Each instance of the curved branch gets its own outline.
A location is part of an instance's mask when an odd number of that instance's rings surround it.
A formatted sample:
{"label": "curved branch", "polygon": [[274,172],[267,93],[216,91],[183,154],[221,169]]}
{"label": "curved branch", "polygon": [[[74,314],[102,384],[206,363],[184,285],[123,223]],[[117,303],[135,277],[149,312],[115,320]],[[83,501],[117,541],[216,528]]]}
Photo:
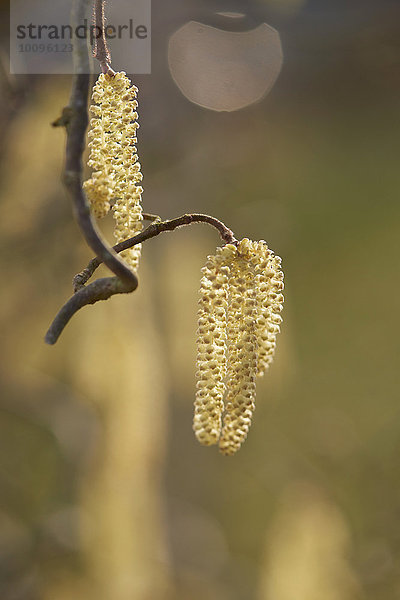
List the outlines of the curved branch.
{"label": "curved branch", "polygon": [[[158,235],[165,231],[172,231],[180,227],[194,223],[202,222],[211,225],[219,231],[222,240],[226,243],[236,243],[237,241],[232,231],[219,220],[214,217],[208,215],[195,213],[193,214],[186,214],[171,220],[161,221],[156,221],[136,235],[113,246],[114,252],[119,253],[138,244]],[[96,257],[89,262],[86,268],[75,276],[73,280],[73,285],[75,292],[83,287],[103,261],[98,257]]]}
{"label": "curved branch", "polygon": [[69,118],[66,125],[67,133],[65,171],[63,177],[64,184],[69,192],[73,202],[75,217],[87,243],[109,268],[109,269],[133,290],[137,287],[138,283],[136,276],[129,268],[106,243],[103,239],[90,213],[90,209],[85,195],[82,189],[82,156],[85,145],[85,134],[88,123],[87,102],[90,80],[89,75],[78,73],[74,77],[73,88],[69,108]]}
{"label": "curved branch", "polygon": [[[172,220],[162,221],[155,215],[146,215],[146,218],[154,219],[153,223],[146,229],[135,236],[118,244],[112,248],[104,241],[91,215],[88,202],[82,188],[82,156],[85,144],[85,135],[88,122],[87,104],[89,91],[90,79],[82,66],[87,55],[80,46],[76,56],[76,73],[74,77],[70,102],[69,106],[64,109],[61,117],[54,122],[54,126],[65,125],[67,132],[66,157],[63,181],[72,198],[76,220],[88,244],[97,256],[89,263],[88,267],[74,278],[74,289],[75,293],[59,311],[46,334],[45,341],[50,344],[54,344],[73,315],[83,306],[107,299],[116,294],[132,292],[138,287],[137,275],[119,258],[118,253],[155,236],[164,231],[171,231],[179,227],[196,222],[208,223],[218,230],[224,243],[235,243],[236,240],[232,231],[216,218],[202,214],[187,214]],[[107,70],[110,58],[104,35],[104,0],[94,0],[95,24],[101,24],[102,42],[95,49],[95,55]],[[102,278],[85,287],[86,282],[102,262],[114,273],[115,277]],[[75,0],[75,7],[80,10],[86,0]]]}
{"label": "curved branch", "polygon": [[[56,343],[64,328],[75,313],[84,306],[108,299],[113,295],[132,291],[126,284],[116,277],[99,279],[85,287],[85,285],[94,272],[103,262],[101,258],[97,257],[89,262],[88,266],[74,277],[73,284],[75,293],[60,310],[51,325],[44,340],[50,344]],[[156,236],[165,231],[172,231],[183,226],[198,222],[204,222],[216,228],[219,232],[222,239],[225,243],[236,243],[237,241],[232,231],[216,218],[202,214],[187,214],[171,220],[161,221],[155,221],[144,230],[133,237],[114,245],[114,251],[118,253]]]}
{"label": "curved branch", "polygon": [[[109,247],[101,235],[91,215],[88,202],[82,188],[82,157],[85,146],[85,135],[88,123],[88,114],[87,107],[90,83],[90,77],[85,68],[87,60],[87,49],[83,49],[82,44],[77,41],[74,51],[74,64],[75,72],[69,106],[64,109],[61,117],[54,122],[54,126],[65,125],[67,133],[65,166],[63,176],[63,182],[71,197],[77,222],[84,237],[89,246],[114,274],[117,278],[110,278],[100,279],[91,286],[78,298],[74,297],[58,314],[46,335],[45,339],[47,343],[54,344],[66,324],[74,313],[84,305],[108,298],[115,293],[130,293],[138,287],[138,280],[136,276],[111,247]],[[84,8],[85,0],[76,0],[74,4],[74,10],[78,15]]]}
{"label": "curved branch", "polygon": [[51,345],[55,344],[65,327],[76,312],[84,306],[95,303],[99,301],[108,299],[115,294],[128,293],[133,290],[126,288],[125,284],[117,277],[110,277],[98,279],[86,287],[83,287],[71,297],[61,309],[56,316],[46,334],[45,339],[46,343]]}

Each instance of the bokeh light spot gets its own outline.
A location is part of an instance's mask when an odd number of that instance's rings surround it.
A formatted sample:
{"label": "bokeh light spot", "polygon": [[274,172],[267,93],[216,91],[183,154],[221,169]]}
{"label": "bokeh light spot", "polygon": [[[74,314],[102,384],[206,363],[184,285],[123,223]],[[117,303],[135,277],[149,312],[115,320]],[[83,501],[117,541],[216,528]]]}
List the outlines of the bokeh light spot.
{"label": "bokeh light spot", "polygon": [[242,32],[227,31],[197,22],[191,21],[180,28],[170,37],[168,53],[169,66],[172,77],[183,94],[191,101],[205,108],[217,111],[235,111],[257,102],[269,92],[276,80],[282,66],[283,56],[279,33],[264,22],[254,29]]}

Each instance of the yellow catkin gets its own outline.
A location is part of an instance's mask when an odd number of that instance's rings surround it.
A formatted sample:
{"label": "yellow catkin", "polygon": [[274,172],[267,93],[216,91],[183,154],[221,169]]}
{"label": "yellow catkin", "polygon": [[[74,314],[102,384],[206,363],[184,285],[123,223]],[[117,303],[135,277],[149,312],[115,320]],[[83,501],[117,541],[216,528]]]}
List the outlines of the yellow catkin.
{"label": "yellow catkin", "polygon": [[[105,216],[112,206],[115,223],[114,235],[118,243],[141,231],[142,225],[141,197],[143,190],[139,184],[142,179],[141,166],[138,160],[136,144],[137,140],[136,133],[139,126],[137,122],[137,90],[123,71],[112,76],[101,73],[93,89],[92,99],[94,103],[90,108],[92,116],[89,135],[91,139],[89,143],[90,153],[88,164],[93,170],[92,177],[83,183],[93,214],[99,218]],[[120,253],[133,270],[137,270],[141,249],[139,245]]]}
{"label": "yellow catkin", "polygon": [[232,267],[232,275],[229,285],[229,299],[227,328],[228,348],[228,365],[227,390],[225,402],[225,412],[219,445],[221,452],[227,455],[232,455],[237,451],[247,435],[255,405],[257,362],[257,345],[255,321],[256,302],[255,298],[254,279],[254,270],[250,262],[243,258],[237,258]]}
{"label": "yellow catkin", "polygon": [[226,363],[225,349],[227,294],[227,287],[229,275],[229,268],[225,263],[226,250],[218,252],[216,256],[210,256],[203,270],[203,276],[201,282],[198,317],[197,356],[197,387],[193,428],[198,441],[206,446],[217,443],[220,435],[223,406],[223,396],[225,391]]}
{"label": "yellow catkin", "polygon": [[250,242],[249,249],[249,259],[254,266],[255,272],[254,284],[257,291],[256,297],[257,303],[257,317],[256,324],[258,355],[258,367],[257,372],[258,376],[263,376],[271,363],[275,352],[276,342],[276,337],[280,330],[279,326],[282,321],[281,313],[283,306],[283,273],[281,269],[281,258],[274,255],[263,240],[258,242]]}
{"label": "yellow catkin", "polygon": [[[220,451],[226,455],[233,455],[247,437],[255,405],[256,387],[256,377],[264,374],[272,360],[275,349],[275,340],[281,320],[280,313],[283,303],[283,274],[280,268],[281,259],[273,254],[264,241],[254,242],[245,238],[236,245],[230,244],[218,249],[216,256],[210,256],[203,271],[204,275],[201,283],[198,338],[197,391],[195,406],[194,431],[200,442],[207,445],[219,442]],[[222,305],[214,287],[221,272],[224,278],[217,285],[222,285],[223,293]]]}

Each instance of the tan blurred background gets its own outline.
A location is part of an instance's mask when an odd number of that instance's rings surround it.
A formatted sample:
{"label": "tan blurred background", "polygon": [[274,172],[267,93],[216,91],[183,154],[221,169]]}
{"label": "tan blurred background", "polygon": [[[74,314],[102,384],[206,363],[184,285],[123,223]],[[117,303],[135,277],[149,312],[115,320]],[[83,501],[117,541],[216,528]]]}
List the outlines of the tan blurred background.
{"label": "tan blurred background", "polygon": [[[45,347],[42,336],[58,308],[71,293],[71,279],[92,257],[76,227],[60,181],[65,132],[49,127],[69,98],[70,79],[62,77],[9,77],[7,59],[7,2],[0,3],[2,22],[0,219],[2,282],[0,300],[0,599],[5,600],[360,600],[391,600],[400,597],[400,512],[399,305],[400,4],[394,0],[288,0],[153,2],[153,73],[133,79],[140,89],[140,154],[144,175],[144,209],[170,218],[190,211],[207,212],[224,220],[239,237],[264,238],[283,259],[286,282],[284,321],[274,364],[258,388],[257,409],[248,440],[235,458],[221,457],[215,448],[200,448],[191,431],[195,362],[196,301],[201,265],[219,243],[216,233],[199,224],[145,243],[140,273],[140,288],[135,294],[85,308],[75,317],[55,347]],[[259,102],[234,112],[213,112],[188,101],[175,84],[167,61],[168,41],[179,28],[192,20],[212,25],[215,11],[242,11],[253,28],[265,21],[280,32],[284,55],[283,70],[269,94]]]}

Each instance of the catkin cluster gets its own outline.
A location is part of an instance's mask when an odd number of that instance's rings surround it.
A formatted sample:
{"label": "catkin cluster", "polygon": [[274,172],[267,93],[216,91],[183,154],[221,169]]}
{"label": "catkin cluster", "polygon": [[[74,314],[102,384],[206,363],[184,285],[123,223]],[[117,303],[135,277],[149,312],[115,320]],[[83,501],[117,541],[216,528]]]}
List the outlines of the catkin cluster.
{"label": "catkin cluster", "polygon": [[[88,164],[92,169],[92,177],[83,183],[93,214],[98,218],[104,217],[112,207],[115,224],[114,235],[117,242],[123,241],[139,232],[142,228],[141,196],[144,189],[139,185],[142,179],[141,166],[138,160],[136,144],[137,140],[136,133],[139,126],[137,122],[137,90],[123,71],[114,75],[100,74],[94,86],[92,95],[93,105],[89,108],[92,115],[90,123],[89,142],[90,152]],[[140,244],[121,253],[121,255],[133,270],[137,270],[140,253]]]}
{"label": "catkin cluster", "polygon": [[281,259],[272,252],[264,241],[254,242],[245,238],[236,245],[229,244],[217,249],[216,255],[208,257],[201,280],[197,345],[197,388],[193,428],[200,443],[207,445],[219,443],[222,454],[233,455],[247,436],[255,406],[256,377],[264,374],[273,358],[277,334],[282,320],[280,315],[283,305],[283,273],[280,268]]}

